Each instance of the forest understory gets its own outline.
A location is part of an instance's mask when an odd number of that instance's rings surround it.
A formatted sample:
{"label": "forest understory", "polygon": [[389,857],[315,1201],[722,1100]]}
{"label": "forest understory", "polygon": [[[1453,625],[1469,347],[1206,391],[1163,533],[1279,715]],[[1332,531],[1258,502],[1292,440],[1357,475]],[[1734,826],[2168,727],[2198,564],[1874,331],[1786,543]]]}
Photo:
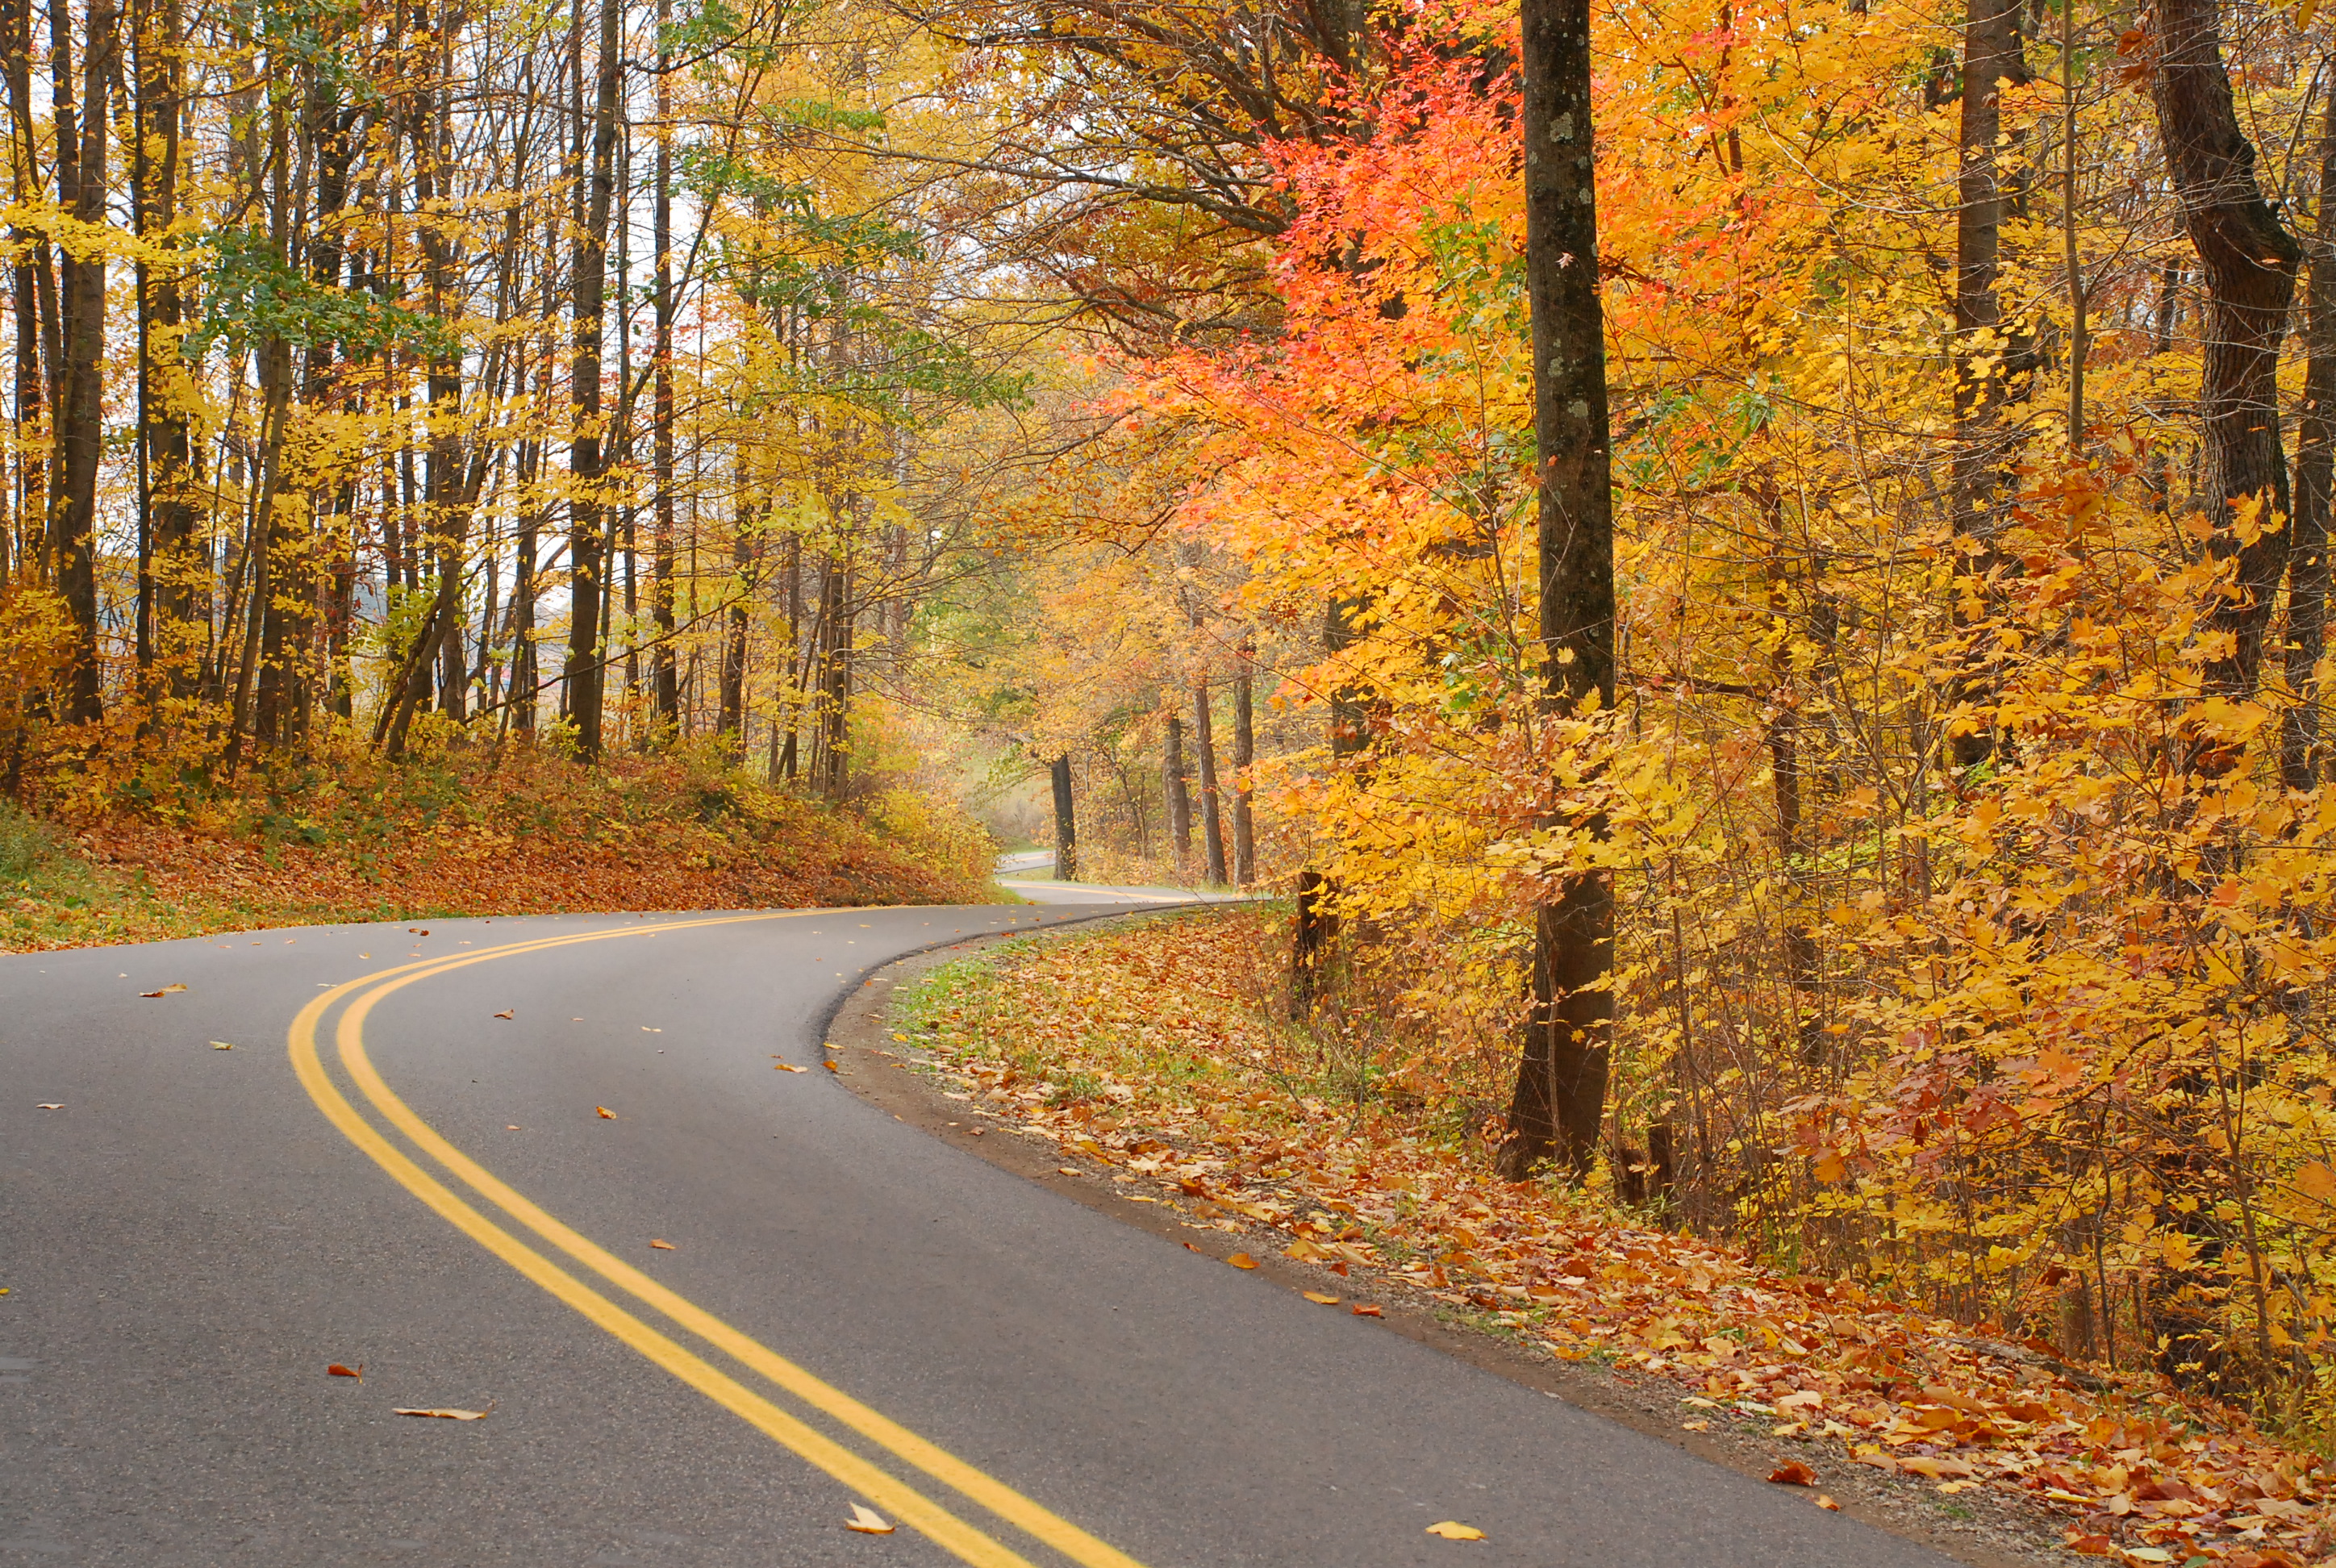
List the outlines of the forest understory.
{"label": "forest understory", "polygon": [[1791,1274],[1763,1265],[1737,1246],[1680,1228],[1660,1200],[1548,1179],[1507,1183],[1465,1094],[1430,1089],[1396,1030],[1368,1037],[1288,1021],[1289,909],[1261,904],[1018,940],[934,969],[897,993],[891,1041],[967,1112],[1048,1143],[1138,1203],[1168,1205],[1188,1224],[1265,1239],[1289,1261],[1326,1271],[1310,1301],[1371,1316],[1380,1293],[1556,1360],[1669,1391],[1679,1428],[1727,1437],[1784,1439],[1776,1484],[1871,1495],[1875,1477],[1934,1495],[1914,1514],[2015,1551],[2046,1540],[2077,1554],[2144,1564],[2297,1565],[2327,1561],[2336,1543],[2325,1420],[2302,1409],[2273,1426],[2146,1371],[2088,1361],[2025,1327],[1940,1318],[1841,1274]]}
{"label": "forest understory", "polygon": [[889,791],[852,806],[831,806],[786,793],[726,766],[712,753],[618,758],[593,770],[536,746],[453,748],[393,764],[332,752],[259,774],[231,794],[182,799],[165,810],[109,809],[52,820],[0,803],[0,952],[151,941],[234,930],[454,916],[989,901],[990,838],[968,820],[908,791]]}

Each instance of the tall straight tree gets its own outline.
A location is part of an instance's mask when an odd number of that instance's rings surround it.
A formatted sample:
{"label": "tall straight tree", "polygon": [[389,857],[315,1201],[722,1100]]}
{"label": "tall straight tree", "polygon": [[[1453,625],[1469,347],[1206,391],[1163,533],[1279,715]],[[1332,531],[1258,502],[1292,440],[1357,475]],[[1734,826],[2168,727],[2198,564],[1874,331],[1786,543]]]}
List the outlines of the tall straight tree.
{"label": "tall straight tree", "polygon": [[660,736],[677,734],[679,715],[677,664],[675,650],[675,495],[674,282],[672,268],[671,149],[673,111],[672,61],[665,42],[670,21],[670,0],[658,0],[659,49],[657,82],[657,141],[653,214],[654,278],[654,316],[652,414],[653,518],[652,617],[657,638],[651,655],[652,708]]}
{"label": "tall straight tree", "polygon": [[[2029,80],[2021,47],[2020,0],[1971,0],[1966,21],[1961,102],[1953,370],[1952,523],[1969,571],[1983,579],[1999,566],[1994,542],[2000,513],[1999,496],[2008,482],[2000,418],[2010,385],[2010,368],[2026,345],[2005,330],[2000,294],[2003,220],[2010,208],[2002,157],[2001,93]],[[1990,731],[1975,726],[1954,737],[1952,749],[1958,766],[1969,767],[1984,761],[1993,749]],[[1958,694],[1968,699],[1982,695],[1974,671],[1957,681]]]}
{"label": "tall straight tree", "polygon": [[1234,770],[1232,808],[1233,849],[1231,875],[1235,885],[1248,889],[1255,881],[1255,839],[1252,810],[1251,772],[1255,761],[1253,675],[1256,652],[1252,638],[1244,638],[1240,647],[1233,687],[1232,765]]}
{"label": "tall straight tree", "polygon": [[609,220],[613,205],[622,64],[622,0],[601,0],[588,209],[576,246],[572,308],[572,391],[577,424],[571,443],[570,623],[565,677],[566,715],[575,726],[579,754],[589,762],[601,756],[604,665],[600,646],[608,511],[604,493],[602,352]]}
{"label": "tall straight tree", "polygon": [[[190,420],[178,349],[184,316],[182,279],[175,260],[156,268],[142,259],[138,265],[139,332],[138,408],[143,466],[141,539],[149,548],[148,591],[142,608],[144,651],[163,664],[163,689],[180,696],[194,689],[191,632],[196,606],[190,580],[200,511],[192,490]],[[173,229],[179,211],[184,71],[183,18],[179,0],[147,1],[132,13],[137,87],[133,165],[136,227],[169,254],[180,248]]]}
{"label": "tall straight tree", "polygon": [[[1522,7],[1522,119],[1535,408],[1541,708],[1551,718],[1578,714],[1593,702],[1611,707],[1615,693],[1615,603],[1609,421],[1604,365],[1591,105],[1591,7],[1587,0],[1523,0]],[[1578,1174],[1592,1164],[1602,1117],[1608,1072],[1614,906],[1611,884],[1602,871],[1579,870],[1566,875],[1534,911],[1531,991],[1523,1047],[1497,1169],[1518,1180],[1555,1153]],[[1608,824],[1594,813],[1573,824],[1583,837],[1603,839]]]}
{"label": "tall straight tree", "polygon": [[1076,832],[1071,758],[1067,753],[1053,759],[1049,765],[1056,840],[1055,881],[1073,881],[1077,879]]}
{"label": "tall straight tree", "polygon": [[1229,881],[1220,803],[1220,791],[1212,728],[1212,695],[1208,680],[1203,676],[1192,683],[1194,715],[1193,740],[1197,761],[1206,881],[1212,886],[1225,885]]}
{"label": "tall straight tree", "polygon": [[2282,770],[2284,782],[2294,790],[2311,789],[2319,775],[2321,735],[2313,682],[2325,643],[2325,625],[2331,579],[2328,541],[2331,492],[2336,489],[2336,91],[2331,91],[2324,110],[2318,152],[2319,183],[2314,234],[2308,248],[2310,263],[2302,333],[2307,355],[2298,437],[2289,579],[2289,622],[2284,670],[2290,690],[2303,698],[2282,712]]}
{"label": "tall straight tree", "polygon": [[[57,582],[73,622],[76,654],[67,712],[77,722],[97,721],[102,713],[98,648],[95,558],[96,492],[102,446],[102,381],[107,267],[103,250],[65,248],[62,266],[62,394],[57,400],[54,449],[59,481],[52,507]],[[107,202],[111,84],[118,69],[118,10],[112,0],[91,0],[86,17],[80,114],[77,119],[70,85],[68,13],[63,5],[53,5],[53,34],[64,46],[53,60],[59,204],[89,233],[104,224]]]}

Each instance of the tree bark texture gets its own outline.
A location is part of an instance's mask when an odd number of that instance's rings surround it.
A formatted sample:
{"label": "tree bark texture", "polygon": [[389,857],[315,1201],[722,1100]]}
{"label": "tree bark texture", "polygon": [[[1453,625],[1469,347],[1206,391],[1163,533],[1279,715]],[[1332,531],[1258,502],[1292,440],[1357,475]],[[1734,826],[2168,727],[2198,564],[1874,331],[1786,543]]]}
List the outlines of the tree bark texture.
{"label": "tree bark texture", "polygon": [[[1994,541],[2001,520],[2000,497],[2010,482],[2001,417],[2009,392],[2011,365],[2027,346],[2005,330],[1999,291],[2001,228],[2010,205],[2000,155],[2002,91],[2029,80],[2021,45],[2021,0],[1971,0],[1966,21],[1961,103],[1953,374],[1953,442],[1951,451],[1952,526],[1961,548],[1961,570],[1983,582],[2002,566]],[[1973,767],[1992,754],[1990,730],[1976,726],[1950,741],[1957,766]],[[1954,696],[1961,702],[1985,701],[1989,684],[1974,667],[1956,679]],[[1974,618],[1958,590],[1957,622],[1967,628]],[[1983,649],[1972,645],[1963,655],[1970,666],[1980,664]]]}
{"label": "tree bark texture", "polygon": [[1206,881],[1210,886],[1223,886],[1228,881],[1225,844],[1221,813],[1219,780],[1214,751],[1210,686],[1204,678],[1193,684],[1194,724],[1193,740],[1197,757]]}
{"label": "tree bark texture", "polygon": [[1250,772],[1254,763],[1253,675],[1254,648],[1245,642],[1241,648],[1233,687],[1233,720],[1232,763],[1234,770],[1232,812],[1233,842],[1233,882],[1245,890],[1256,881],[1254,830]]}
{"label": "tree bark texture", "polygon": [[[102,374],[107,265],[102,250],[78,257],[65,250],[61,287],[63,386],[57,408],[55,443],[58,491],[53,509],[58,587],[68,606],[74,628],[75,654],[66,716],[76,722],[94,722],[103,716],[98,646],[94,538],[97,487],[102,444]],[[79,119],[69,102],[65,66],[54,63],[62,116],[57,122],[59,200],[78,222],[94,227],[105,223],[110,125],[110,86],[117,67],[118,11],[112,0],[92,0],[87,10]],[[62,151],[78,136],[78,146],[70,161]]]}
{"label": "tree bark texture", "polygon": [[[2228,696],[2249,696],[2259,681],[2263,639],[2290,551],[2290,499],[2282,450],[2276,381],[2277,355],[2302,260],[2302,247],[2281,221],[2256,177],[2254,150],[2242,132],[2222,55],[2216,0],[2155,0],[2158,57],[2151,82],[2166,161],[2192,242],[2201,259],[2205,295],[2200,413],[2205,459],[2200,496],[2213,526],[2208,547],[2218,559],[2234,562],[2234,593],[2215,606],[2209,627],[2232,638],[2232,648],[2203,671],[2208,689]],[[2250,525],[2244,517],[2251,502],[2259,504]]]}
{"label": "tree bark texture", "polygon": [[1077,881],[1077,848],[1071,758],[1066,753],[1052,760],[1050,767],[1056,849],[1055,880],[1062,881]]}
{"label": "tree bark texture", "polygon": [[[1605,381],[1591,93],[1591,10],[1587,0],[1524,0],[1522,9],[1523,124],[1527,228],[1527,286],[1532,315],[1538,488],[1538,558],[1544,712],[1555,716],[1613,701],[1615,610],[1608,405]],[[1593,872],[1567,875],[1534,914],[1533,974],[1523,1047],[1497,1168],[1516,1180],[1556,1153],[1577,1174],[1586,1172],[1596,1155],[1608,1071],[1614,902],[1606,875]],[[1574,825],[1593,839],[1605,835],[1603,819],[1591,817]]]}
{"label": "tree bark texture", "polygon": [[[659,137],[656,162],[652,241],[655,248],[652,420],[653,521],[652,617],[657,640],[651,655],[652,710],[661,733],[669,736],[678,729],[678,676],[673,640],[675,634],[675,389],[673,375],[674,287],[672,268],[671,154],[672,97],[669,54],[660,51],[657,90]],[[670,0],[658,0],[660,32],[670,20]]]}
{"label": "tree bark texture", "polygon": [[2309,790],[2318,783],[2321,768],[2315,670],[2324,649],[2330,564],[2327,551],[2331,482],[2336,482],[2336,93],[2331,93],[2324,110],[2319,146],[2319,190],[2314,235],[2310,246],[2303,326],[2306,363],[2299,429],[2289,580],[2288,639],[2283,657],[2286,683],[2295,701],[2282,713],[2282,768],[2283,780],[2291,789]]}
{"label": "tree bark texture", "polygon": [[564,699],[568,716],[576,727],[578,753],[589,762],[601,755],[605,677],[600,643],[608,531],[604,494],[602,362],[608,229],[613,200],[622,72],[621,0],[601,0],[588,216],[576,246],[572,302],[573,340],[571,393],[578,418],[569,463],[577,491],[570,502],[571,608]]}
{"label": "tree bark texture", "polygon": [[1192,814],[1182,717],[1173,712],[1165,716],[1163,774],[1171,851],[1173,862],[1180,870],[1191,861]]}

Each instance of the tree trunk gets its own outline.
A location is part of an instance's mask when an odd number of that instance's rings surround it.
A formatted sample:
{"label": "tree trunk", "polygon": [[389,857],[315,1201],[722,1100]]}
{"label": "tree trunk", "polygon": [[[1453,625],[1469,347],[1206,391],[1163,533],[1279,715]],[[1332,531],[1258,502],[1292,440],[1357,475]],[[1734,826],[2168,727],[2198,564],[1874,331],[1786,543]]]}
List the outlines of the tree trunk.
{"label": "tree trunk", "polygon": [[1202,833],[1206,862],[1204,876],[1209,886],[1223,886],[1229,881],[1220,803],[1220,791],[1213,744],[1211,692],[1205,677],[1193,683],[1194,740],[1200,784]]}
{"label": "tree trunk", "polygon": [[2234,562],[2236,596],[2217,600],[2207,625],[2233,638],[2231,652],[2204,667],[2206,689],[2230,697],[2252,695],[2259,681],[2263,642],[2292,538],[2280,519],[2291,513],[2277,407],[2277,358],[2302,250],[2280,220],[2256,178],[2253,150],[2242,134],[2221,53],[2216,0],[2156,0],[2158,64],[2150,78],[2166,160],[2190,237],[2202,262],[2206,297],[2200,403],[2205,465],[2203,495],[2211,510],[2209,549],[2217,559]]}
{"label": "tree trunk", "polygon": [[802,682],[796,679],[802,669],[803,550],[801,534],[790,532],[786,541],[785,584],[787,638],[784,676],[796,688],[786,696],[787,716],[783,743],[779,743],[773,763],[772,783],[793,783],[797,778],[799,765],[799,722],[803,710]]}
{"label": "tree trunk", "polygon": [[822,644],[816,672],[817,728],[814,739],[816,756],[814,777],[823,796],[832,802],[843,799],[849,782],[849,715],[855,618],[850,603],[850,575],[843,560],[831,556],[823,562],[819,628]]}
{"label": "tree trunk", "polygon": [[[1952,517],[1961,554],[1959,569],[1983,582],[2003,566],[1994,542],[2001,517],[2000,494],[2010,481],[2000,423],[2011,363],[2025,346],[2004,334],[1999,291],[2001,226],[2008,208],[1999,155],[2001,90],[2029,81],[2020,34],[2021,0],[1971,0],[1966,21],[1961,112],[1954,333]],[[1956,621],[1975,642],[1964,651],[1968,667],[1953,683],[1959,702],[1984,702],[1991,685],[1977,669],[1984,656],[1973,621],[1985,621],[1992,595],[1981,587],[1980,614],[1973,616],[1959,586],[1955,604]],[[1990,728],[1975,723],[1949,742],[1957,766],[1974,767],[1993,752]]]}
{"label": "tree trunk", "polygon": [[1180,872],[1190,862],[1192,813],[1181,716],[1172,712],[1166,716],[1163,769],[1164,794],[1173,862]]}
{"label": "tree trunk", "polygon": [[[35,582],[45,573],[48,504],[47,469],[39,452],[47,383],[43,359],[42,284],[52,271],[46,239],[15,226],[8,235],[15,259],[11,272],[15,338],[14,394],[17,512],[21,527],[16,570]],[[37,171],[33,163],[36,137],[32,101],[31,53],[31,7],[29,0],[0,0],[0,50],[4,50],[11,126],[11,192],[18,205],[39,200]]]}
{"label": "tree trunk", "polygon": [[[95,545],[96,493],[102,451],[102,369],[107,264],[101,251],[78,259],[68,251],[63,261],[62,292],[64,388],[58,403],[55,449],[60,490],[53,509],[58,584],[73,622],[75,655],[67,714],[75,722],[94,722],[102,716],[102,677],[98,651]],[[110,122],[109,89],[116,66],[119,14],[112,0],[92,0],[87,11],[81,117],[76,124],[63,63],[54,63],[61,117],[56,121],[60,201],[78,222],[94,227],[105,222]],[[76,154],[69,161],[64,151],[79,129]]]}
{"label": "tree trunk", "polygon": [[1077,852],[1071,759],[1066,753],[1050,763],[1056,848],[1055,880],[1061,881],[1077,881]]}
{"label": "tree trunk", "polygon": [[747,601],[757,587],[755,532],[758,521],[752,506],[742,506],[733,540],[733,563],[740,591],[725,610],[721,674],[719,733],[725,735],[735,757],[744,761],[748,642],[751,620]]}
{"label": "tree trunk", "polygon": [[564,696],[567,716],[576,727],[578,754],[590,763],[601,757],[604,675],[600,640],[608,536],[603,455],[602,339],[609,221],[613,203],[622,69],[622,0],[600,0],[599,45],[588,213],[575,248],[572,306],[573,346],[571,394],[576,408],[576,431],[571,443],[570,469],[576,490],[570,499],[571,609]]}
{"label": "tree trunk", "polygon": [[2304,336],[2307,355],[2298,441],[2284,672],[2292,702],[2282,713],[2282,774],[2288,787],[2301,791],[2314,788],[2321,772],[2315,670],[2324,649],[2330,570],[2327,540],[2332,480],[2336,480],[2336,92],[2331,92],[2324,111],[2319,152],[2319,190],[2305,305]]}
{"label": "tree trunk", "polygon": [[[675,506],[674,381],[672,373],[674,307],[671,254],[671,142],[673,112],[669,55],[661,49],[657,70],[657,100],[659,126],[653,218],[655,314],[652,460],[654,485],[652,616],[657,640],[651,659],[652,708],[662,735],[671,735],[678,727],[677,667],[674,648]],[[658,0],[660,35],[670,16],[670,0]]]}
{"label": "tree trunk", "polygon": [[[1576,713],[1592,701],[1611,707],[1614,693],[1614,590],[1609,428],[1599,282],[1591,83],[1591,9],[1587,0],[1523,0],[1521,52],[1527,231],[1526,282],[1532,314],[1538,487],[1539,627],[1543,663],[1541,706],[1551,716]],[[1524,1044],[1497,1168],[1505,1178],[1521,1179],[1554,1153],[1578,1175],[1593,1163],[1602,1118],[1611,1012],[1612,893],[1604,872],[1568,874],[1534,913],[1533,975]],[[1591,815],[1576,828],[1594,840],[1607,833],[1603,816]]]}
{"label": "tree trunk", "polygon": [[[184,317],[182,281],[174,263],[150,273],[141,263],[139,422],[143,448],[153,587],[149,635],[162,672],[158,691],[181,696],[192,692],[197,677],[191,627],[195,613],[192,581],[199,564],[191,559],[200,516],[195,498],[189,399],[193,392],[180,362],[179,345]],[[136,27],[141,214],[144,229],[170,251],[180,246],[170,230],[177,216],[182,125],[182,15],[179,0],[164,0],[141,16]]]}
{"label": "tree trunk", "polygon": [[1256,881],[1251,772],[1254,760],[1253,688],[1254,647],[1245,639],[1241,649],[1234,679],[1232,764],[1234,769],[1232,814],[1233,840],[1233,881],[1237,886],[1247,889]]}

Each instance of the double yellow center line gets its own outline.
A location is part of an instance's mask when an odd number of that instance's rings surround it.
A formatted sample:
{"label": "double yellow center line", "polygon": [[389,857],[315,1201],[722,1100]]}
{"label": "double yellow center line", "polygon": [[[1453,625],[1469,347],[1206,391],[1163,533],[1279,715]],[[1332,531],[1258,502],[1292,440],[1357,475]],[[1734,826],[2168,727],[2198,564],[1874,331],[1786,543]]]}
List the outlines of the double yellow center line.
{"label": "double yellow center line", "polygon": [[347,1002],[334,1033],[343,1070],[384,1121],[462,1186],[599,1279],[788,1397],[849,1430],[1083,1568],[1142,1568],[1134,1560],[810,1373],[593,1243],[497,1178],[433,1130],[389,1087],[365,1054],[363,1023],[376,1003],[409,984],[476,964],[582,943],[702,927],[801,917],[808,911],[657,923],[519,941],[453,958],[405,965],[332,988],[304,1007],[288,1031],[292,1067],[315,1103],[340,1132],[427,1206],[540,1287],[636,1351],[968,1563],[982,1568],[1033,1568],[1026,1558],[629,1310],[531,1245],[433,1174],[358,1112],[327,1074],[320,1058],[317,1030],[333,1008]]}

